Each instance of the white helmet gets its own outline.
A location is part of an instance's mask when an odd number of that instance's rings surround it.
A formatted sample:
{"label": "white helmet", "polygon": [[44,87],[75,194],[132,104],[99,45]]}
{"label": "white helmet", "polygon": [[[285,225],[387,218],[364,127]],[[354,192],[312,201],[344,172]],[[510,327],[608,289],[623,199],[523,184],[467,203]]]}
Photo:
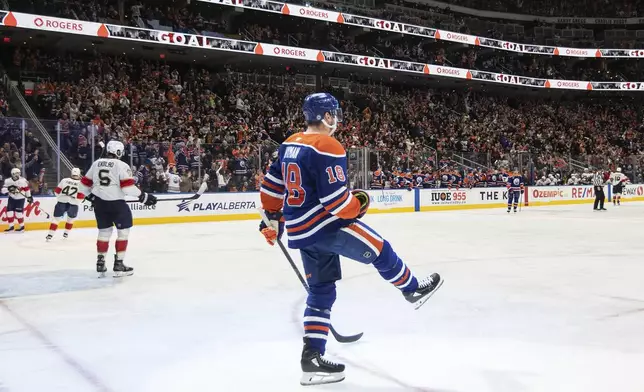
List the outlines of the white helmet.
{"label": "white helmet", "polygon": [[617,172],[621,172],[622,170],[619,166],[617,169]]}
{"label": "white helmet", "polygon": [[17,168],[13,168],[10,173],[11,177],[14,181],[19,179],[19,178],[21,174],[21,170]]}
{"label": "white helmet", "polygon": [[107,153],[115,155],[117,158],[121,158],[123,156],[125,147],[124,146],[122,142],[114,140],[112,140],[107,143],[106,149]]}
{"label": "white helmet", "polygon": [[81,178],[81,172],[79,168],[73,168],[71,171],[71,178],[72,178],[77,180]]}

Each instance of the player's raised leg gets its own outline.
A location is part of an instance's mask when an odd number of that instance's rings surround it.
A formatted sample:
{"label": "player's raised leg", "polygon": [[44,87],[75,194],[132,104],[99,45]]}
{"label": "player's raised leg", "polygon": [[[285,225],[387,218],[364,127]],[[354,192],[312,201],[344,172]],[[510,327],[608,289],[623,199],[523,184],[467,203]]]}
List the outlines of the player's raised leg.
{"label": "player's raised leg", "polygon": [[364,263],[373,265],[381,276],[385,280],[401,291],[405,299],[419,308],[443,283],[439,274],[433,273],[428,277],[419,281],[411,270],[398,256],[389,242],[381,237],[377,232],[361,221],[356,221],[340,230],[339,239],[334,248],[340,255]]}

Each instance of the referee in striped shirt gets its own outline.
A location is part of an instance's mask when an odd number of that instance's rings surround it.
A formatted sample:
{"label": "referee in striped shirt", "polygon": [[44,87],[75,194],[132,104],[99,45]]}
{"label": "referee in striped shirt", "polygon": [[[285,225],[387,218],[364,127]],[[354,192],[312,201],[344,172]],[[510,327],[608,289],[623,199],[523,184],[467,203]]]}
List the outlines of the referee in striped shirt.
{"label": "referee in striped shirt", "polygon": [[604,191],[604,182],[605,184],[603,173],[600,171],[596,171],[593,177],[593,182],[595,194],[594,210],[606,210],[604,207],[605,196]]}

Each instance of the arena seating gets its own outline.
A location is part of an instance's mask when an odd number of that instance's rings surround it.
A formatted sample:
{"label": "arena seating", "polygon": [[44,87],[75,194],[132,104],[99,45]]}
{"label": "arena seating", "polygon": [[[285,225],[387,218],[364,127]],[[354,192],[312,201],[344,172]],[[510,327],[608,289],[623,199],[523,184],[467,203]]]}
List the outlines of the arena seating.
{"label": "arena seating", "polygon": [[[277,86],[239,77],[240,73],[217,65],[206,69],[180,64],[105,55],[99,52],[88,54],[50,52],[27,46],[3,55],[5,67],[47,74],[46,80],[38,84],[33,106],[43,118],[56,120],[55,124],[64,130],[63,151],[77,165],[85,169],[91,162],[87,149],[94,144],[96,156],[101,154],[97,143],[115,137],[128,142],[129,159],[146,190],[163,191],[162,176],[171,160],[194,182],[208,172],[216,190],[253,190],[276,145],[289,135],[303,128],[299,110],[302,98],[313,89],[292,83]],[[531,168],[530,179],[557,173],[564,182],[571,171],[570,158],[587,163],[595,153],[610,157],[610,162],[617,165],[642,151],[642,123],[637,97],[572,99],[535,96],[518,98],[491,91],[453,90],[449,88],[405,87],[390,83],[385,94],[375,94],[367,84],[358,94],[332,90],[342,100],[347,119],[337,137],[348,149],[367,147],[374,150],[370,170],[379,168],[387,173],[453,171],[477,171],[484,166],[500,169]],[[573,61],[545,56],[514,56],[510,53],[449,46],[441,42],[422,45],[411,37],[389,43],[376,32],[360,36],[345,34],[348,26],[326,25],[312,31],[296,18],[276,15],[273,19],[252,11],[221,24],[222,7],[197,2],[179,10],[162,3],[152,6],[126,1],[126,14],[119,15],[114,2],[52,2],[34,0],[27,2],[9,2],[20,10],[95,20],[125,20],[128,24],[182,31],[206,31],[269,42],[324,46],[348,52],[363,53],[375,50],[392,57],[535,76],[561,76],[573,79],[611,80],[642,76],[638,62],[606,62],[594,59]],[[245,160],[245,174],[233,174],[235,161]],[[288,80],[288,71],[276,76]],[[93,138],[91,129],[99,129]]]}

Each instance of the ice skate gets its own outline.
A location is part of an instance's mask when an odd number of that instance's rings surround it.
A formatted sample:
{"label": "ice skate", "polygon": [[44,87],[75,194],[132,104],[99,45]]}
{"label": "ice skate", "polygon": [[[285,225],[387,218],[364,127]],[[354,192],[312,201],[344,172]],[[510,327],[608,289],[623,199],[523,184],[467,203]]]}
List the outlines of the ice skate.
{"label": "ice skate", "polygon": [[303,374],[301,379],[300,384],[305,386],[334,383],[344,380],[345,376],[344,371],[345,365],[332,362],[325,359],[321,356],[318,350],[310,345],[307,338],[304,338],[304,346],[301,361],[301,366]]}
{"label": "ice skate", "polygon": [[48,242],[52,240],[53,236],[54,235],[48,234],[46,237],[46,241]]}
{"label": "ice skate", "polygon": [[5,232],[3,233],[9,233],[14,231],[14,227],[12,226],[11,226],[3,231]]}
{"label": "ice skate", "polygon": [[121,260],[116,259],[116,255],[115,258],[113,269],[114,277],[120,277],[129,276],[133,275],[133,268],[123,264],[123,261]]}
{"label": "ice skate", "polygon": [[15,229],[16,234],[17,233],[20,233],[24,232],[25,228],[24,226],[20,226],[19,228]]}
{"label": "ice skate", "polygon": [[66,239],[68,238],[68,233],[64,232],[66,233],[63,233],[63,238]]}
{"label": "ice skate", "polygon": [[433,273],[427,278],[423,280],[418,282],[418,288],[413,292],[403,292],[405,299],[414,305],[415,309],[420,308],[433,294],[436,291],[443,285],[443,281],[438,273]]}
{"label": "ice skate", "polygon": [[96,267],[96,271],[99,273],[99,278],[101,278],[105,277],[105,272],[106,274],[107,269],[105,265],[105,258],[103,255],[99,255],[97,259]]}

